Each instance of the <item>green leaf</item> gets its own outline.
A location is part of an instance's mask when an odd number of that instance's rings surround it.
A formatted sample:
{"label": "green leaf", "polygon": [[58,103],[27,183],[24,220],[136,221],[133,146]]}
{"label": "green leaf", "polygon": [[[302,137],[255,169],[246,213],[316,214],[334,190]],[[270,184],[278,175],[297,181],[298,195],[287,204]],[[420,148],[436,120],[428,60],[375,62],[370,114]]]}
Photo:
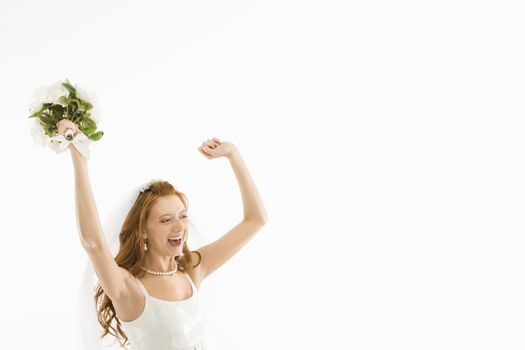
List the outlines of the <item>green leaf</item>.
{"label": "green leaf", "polygon": [[87,113],[85,114],[83,118],[84,122],[92,128],[97,129],[96,122],[92,119],[91,119],[89,114]]}
{"label": "green leaf", "polygon": [[104,134],[103,131],[99,131],[95,133],[89,135],[88,138],[94,141],[97,141],[101,139]]}
{"label": "green leaf", "polygon": [[87,135],[91,134],[95,132],[97,128],[95,123],[91,119],[87,117],[83,117],[80,121],[79,124],[79,128]]}
{"label": "green leaf", "polygon": [[63,113],[65,109],[66,108],[58,104],[55,104],[50,107],[51,110],[57,111],[61,113]]}
{"label": "green leaf", "polygon": [[91,127],[85,127],[80,129],[87,135],[94,133],[97,130]]}
{"label": "green leaf", "polygon": [[49,111],[47,110],[46,110],[39,115],[41,121],[42,121],[46,123],[47,123],[52,116],[51,115]]}
{"label": "green leaf", "polygon": [[86,109],[85,105],[84,105],[80,99],[76,99],[75,101],[78,107],[78,110],[81,111],[85,111]]}
{"label": "green leaf", "polygon": [[51,109],[51,113],[54,119],[58,119],[58,120],[62,119],[63,113],[63,107],[59,105],[54,105]]}
{"label": "green leaf", "polygon": [[65,83],[64,81],[62,84],[71,94],[76,94],[76,90],[75,89],[70,83],[67,79]]}

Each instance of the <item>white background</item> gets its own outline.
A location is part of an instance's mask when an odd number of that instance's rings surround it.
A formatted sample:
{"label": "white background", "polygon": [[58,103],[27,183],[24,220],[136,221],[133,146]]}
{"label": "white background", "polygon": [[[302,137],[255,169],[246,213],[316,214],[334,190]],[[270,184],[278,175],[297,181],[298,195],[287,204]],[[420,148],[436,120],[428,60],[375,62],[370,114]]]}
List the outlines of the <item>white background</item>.
{"label": "white background", "polygon": [[[165,178],[185,193],[190,201],[190,213],[202,237],[200,244],[214,241],[242,218],[242,203],[233,172],[225,158],[208,160],[196,150],[204,140],[214,137],[237,144],[262,197],[271,221],[234,257],[202,283],[200,294],[208,316],[209,346],[213,349],[350,349],[354,350],[421,349],[521,349],[525,348],[524,216],[525,210],[524,123],[525,64],[525,12],[518,1],[198,1],[0,1],[1,184],[2,278],[0,293],[0,331],[4,349],[76,349],[76,300],[86,256],[79,241],[75,217],[73,168],[69,153],[56,154],[35,144],[31,137],[28,107],[35,89],[65,78],[96,93],[104,138],[93,145],[89,169],[97,205],[102,219],[127,191],[152,178]],[[199,248],[194,235],[192,249]]]}

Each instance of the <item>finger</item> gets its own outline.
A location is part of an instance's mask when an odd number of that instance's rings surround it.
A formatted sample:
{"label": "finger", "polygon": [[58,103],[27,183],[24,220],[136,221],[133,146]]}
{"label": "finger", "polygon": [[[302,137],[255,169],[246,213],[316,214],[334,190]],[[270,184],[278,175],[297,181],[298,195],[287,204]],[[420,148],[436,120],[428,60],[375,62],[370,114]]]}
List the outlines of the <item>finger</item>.
{"label": "finger", "polygon": [[211,155],[212,156],[214,155],[214,151],[209,145],[205,144],[204,143],[201,147],[203,151],[207,152],[206,153]]}
{"label": "finger", "polygon": [[213,144],[206,142],[205,144],[203,141],[202,147],[207,147],[209,151],[210,149],[211,151]]}
{"label": "finger", "polygon": [[204,151],[203,150],[200,146],[199,148],[198,148],[201,153],[206,157],[210,159],[212,157]]}
{"label": "finger", "polygon": [[208,153],[212,155],[215,155],[215,150],[210,147],[211,146],[205,145],[204,147],[204,151],[206,151]]}
{"label": "finger", "polygon": [[220,144],[221,142],[218,138],[214,137],[213,140],[218,143]]}

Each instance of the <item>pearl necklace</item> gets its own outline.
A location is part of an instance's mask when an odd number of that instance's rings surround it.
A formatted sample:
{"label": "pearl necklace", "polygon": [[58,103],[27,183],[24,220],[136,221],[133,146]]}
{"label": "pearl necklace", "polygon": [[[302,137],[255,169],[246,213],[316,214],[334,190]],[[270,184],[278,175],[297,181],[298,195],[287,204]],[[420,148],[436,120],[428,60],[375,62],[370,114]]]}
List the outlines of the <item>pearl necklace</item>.
{"label": "pearl necklace", "polygon": [[171,271],[163,272],[152,271],[141,266],[140,268],[146,272],[152,274],[152,275],[163,276],[172,275],[176,273],[178,269],[178,265],[176,262],[176,266],[175,269]]}

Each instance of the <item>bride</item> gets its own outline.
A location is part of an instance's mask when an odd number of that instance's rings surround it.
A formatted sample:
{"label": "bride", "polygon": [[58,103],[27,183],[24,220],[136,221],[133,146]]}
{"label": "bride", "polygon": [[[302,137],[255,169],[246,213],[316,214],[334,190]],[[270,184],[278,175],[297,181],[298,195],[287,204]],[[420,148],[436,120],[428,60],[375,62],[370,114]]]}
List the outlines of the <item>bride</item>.
{"label": "bride", "polygon": [[[117,256],[113,257],[104,235],[91,189],[86,158],[70,143],[68,147],[73,162],[75,178],[75,197],[80,241],[99,280],[93,302],[96,301],[98,321],[103,331],[102,337],[109,333],[119,340],[120,345],[124,347],[130,344],[132,350],[206,349],[206,341],[201,309],[198,300],[198,291],[203,280],[236,254],[266,223],[267,217],[264,206],[239,151],[234,144],[215,138],[202,143],[198,149],[202,155],[209,159],[225,157],[230,161],[241,191],[244,217],[242,221],[217,240],[192,251],[186,243],[188,236],[187,206],[188,201],[185,195],[168,182],[160,180],[153,181],[141,188],[121,227],[118,239],[120,244]],[[75,136],[81,132],[73,122],[64,119],[57,124],[59,134],[63,135],[68,128],[72,129]]]}

